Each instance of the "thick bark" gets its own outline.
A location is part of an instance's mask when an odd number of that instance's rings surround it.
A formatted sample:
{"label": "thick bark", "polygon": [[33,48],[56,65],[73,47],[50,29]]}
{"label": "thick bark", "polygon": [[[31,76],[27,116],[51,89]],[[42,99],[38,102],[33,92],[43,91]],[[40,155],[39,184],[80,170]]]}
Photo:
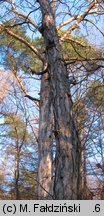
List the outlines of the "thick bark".
{"label": "thick bark", "polygon": [[[52,9],[49,1],[45,0],[39,0],[40,5],[42,13],[42,32],[46,46],[46,56],[48,64],[49,75],[50,83],[50,88],[52,96],[52,100],[54,119],[55,124],[54,127],[54,132],[56,143],[56,167],[55,174],[54,191],[55,199],[78,199],[78,194],[79,172],[79,163],[78,140],[78,136],[73,119],[71,107],[70,87],[66,69],[61,52],[61,45],[60,47],[58,36],[55,25],[54,17],[52,13]],[[47,144],[49,146],[48,141]]]}
{"label": "thick bark", "polygon": [[38,198],[41,199],[52,199],[52,195],[53,191],[52,186],[52,137],[53,119],[52,108],[51,103],[51,99],[50,88],[49,83],[48,74],[44,74],[42,77],[41,84],[41,89],[40,96],[41,94],[40,101],[40,109],[39,128],[39,160],[38,179]]}

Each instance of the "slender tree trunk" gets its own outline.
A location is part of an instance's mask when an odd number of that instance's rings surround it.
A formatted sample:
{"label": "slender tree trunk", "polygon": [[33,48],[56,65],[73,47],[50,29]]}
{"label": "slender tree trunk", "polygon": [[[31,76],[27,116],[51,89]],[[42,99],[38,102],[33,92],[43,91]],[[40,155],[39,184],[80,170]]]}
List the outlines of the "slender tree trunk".
{"label": "slender tree trunk", "polygon": [[104,120],[101,110],[100,112],[99,115],[100,113],[100,118],[102,125],[102,129],[104,129]]}
{"label": "slender tree trunk", "polygon": [[14,198],[15,200],[19,200],[20,196],[19,198],[19,169],[20,157],[20,153],[18,144],[18,140],[17,139],[16,146],[16,152],[15,161],[15,165],[14,180]]}
{"label": "slender tree trunk", "polygon": [[38,178],[38,183],[39,181],[38,188],[38,198],[41,199],[52,199],[52,195],[53,191],[52,186],[52,134],[53,122],[53,118],[51,102],[50,86],[49,84],[48,73],[44,75],[43,74],[41,82],[40,103],[40,109],[39,128],[39,159]]}
{"label": "slender tree trunk", "polygon": [[78,140],[78,136],[73,119],[71,107],[71,102],[69,81],[66,69],[61,52],[61,47],[59,43],[59,40],[55,25],[54,17],[53,15],[51,6],[49,1],[45,0],[37,0],[40,4],[41,9],[42,13],[42,32],[46,46],[46,56],[48,64],[49,75],[50,83],[50,87],[52,96],[52,100],[54,119],[55,124],[54,127],[54,131],[57,148],[56,151],[56,168],[55,172],[54,191],[55,199],[78,199],[78,194],[79,172],[79,163]]}

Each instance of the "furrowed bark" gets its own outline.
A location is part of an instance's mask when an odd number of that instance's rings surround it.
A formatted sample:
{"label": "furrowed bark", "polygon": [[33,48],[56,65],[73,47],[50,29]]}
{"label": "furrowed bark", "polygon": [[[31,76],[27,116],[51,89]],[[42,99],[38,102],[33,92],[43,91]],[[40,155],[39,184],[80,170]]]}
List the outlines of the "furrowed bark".
{"label": "furrowed bark", "polygon": [[42,77],[41,83],[40,102],[40,109],[39,128],[39,160],[38,179],[38,198],[41,199],[52,199],[53,192],[52,183],[52,134],[53,122],[53,118],[51,102],[50,86],[49,83],[48,74],[44,74]]}
{"label": "furrowed bark", "polygon": [[65,66],[61,52],[61,47],[59,43],[59,40],[55,25],[54,17],[52,14],[52,9],[49,1],[43,0],[39,0],[40,5],[42,13],[42,27],[43,31],[42,33],[46,46],[46,56],[49,67],[50,85],[52,97],[52,101],[55,125],[54,126],[54,131],[57,148],[56,151],[56,167],[55,174],[54,191],[55,199],[78,199],[78,193],[79,171],[79,154],[78,147],[79,143],[78,139],[78,135],[73,119],[71,108],[70,86]]}

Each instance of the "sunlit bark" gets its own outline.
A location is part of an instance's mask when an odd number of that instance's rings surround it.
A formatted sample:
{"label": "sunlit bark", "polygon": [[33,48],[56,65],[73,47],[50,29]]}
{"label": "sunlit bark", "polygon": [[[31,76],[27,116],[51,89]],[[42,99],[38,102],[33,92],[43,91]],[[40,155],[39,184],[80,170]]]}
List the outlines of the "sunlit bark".
{"label": "sunlit bark", "polygon": [[[43,35],[46,47],[46,56],[48,64],[49,76],[50,84],[50,88],[52,96],[52,100],[54,119],[55,124],[54,127],[54,133],[57,147],[56,148],[56,164],[54,188],[54,193],[55,199],[78,199],[78,193],[79,171],[79,167],[78,136],[73,119],[71,107],[70,87],[66,69],[61,52],[61,45],[60,47],[58,36],[55,25],[54,17],[52,14],[52,9],[50,5],[49,1],[43,0],[45,1],[39,0],[38,2],[40,3],[42,14],[42,35]],[[49,146],[49,139],[46,145]],[[47,119],[48,121],[48,116]],[[46,135],[45,138],[46,140]]]}
{"label": "sunlit bark", "polygon": [[52,134],[53,122],[52,107],[51,102],[52,104],[51,98],[50,87],[49,83],[48,74],[46,74],[42,76],[41,84],[41,88],[40,95],[41,93],[40,100],[40,109],[39,128],[39,161],[38,180],[38,198],[41,199],[52,199],[52,192],[53,194],[52,185]]}

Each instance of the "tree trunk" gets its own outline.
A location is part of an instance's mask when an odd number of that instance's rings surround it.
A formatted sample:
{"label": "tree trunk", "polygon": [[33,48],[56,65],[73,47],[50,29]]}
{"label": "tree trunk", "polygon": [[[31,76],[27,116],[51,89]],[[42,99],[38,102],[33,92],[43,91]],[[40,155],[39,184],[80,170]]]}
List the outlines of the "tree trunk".
{"label": "tree trunk", "polygon": [[104,129],[104,120],[103,115],[101,110],[99,114],[100,115],[100,119],[102,124],[102,129]]}
{"label": "tree trunk", "polygon": [[41,9],[42,13],[42,35],[43,35],[46,47],[46,56],[48,64],[49,75],[50,87],[52,98],[53,112],[55,125],[54,126],[54,132],[56,143],[56,165],[54,187],[54,191],[55,199],[78,199],[78,194],[79,172],[79,167],[78,136],[73,119],[71,107],[72,105],[70,94],[70,86],[66,68],[64,62],[63,57],[61,51],[61,47],[59,43],[59,40],[55,25],[55,23],[50,2],[46,0],[37,0],[40,4]]}
{"label": "tree trunk", "polygon": [[40,109],[39,128],[39,159],[38,178],[38,198],[41,199],[52,199],[52,190],[53,192],[52,185],[52,137],[53,119],[52,108],[51,103],[51,99],[50,88],[49,83],[48,74],[46,74],[42,76],[41,84],[40,101]]}
{"label": "tree trunk", "polygon": [[16,150],[15,161],[15,165],[14,180],[14,198],[15,200],[19,200],[20,196],[19,198],[19,169],[20,157],[20,153],[18,143],[18,139],[16,142]]}

